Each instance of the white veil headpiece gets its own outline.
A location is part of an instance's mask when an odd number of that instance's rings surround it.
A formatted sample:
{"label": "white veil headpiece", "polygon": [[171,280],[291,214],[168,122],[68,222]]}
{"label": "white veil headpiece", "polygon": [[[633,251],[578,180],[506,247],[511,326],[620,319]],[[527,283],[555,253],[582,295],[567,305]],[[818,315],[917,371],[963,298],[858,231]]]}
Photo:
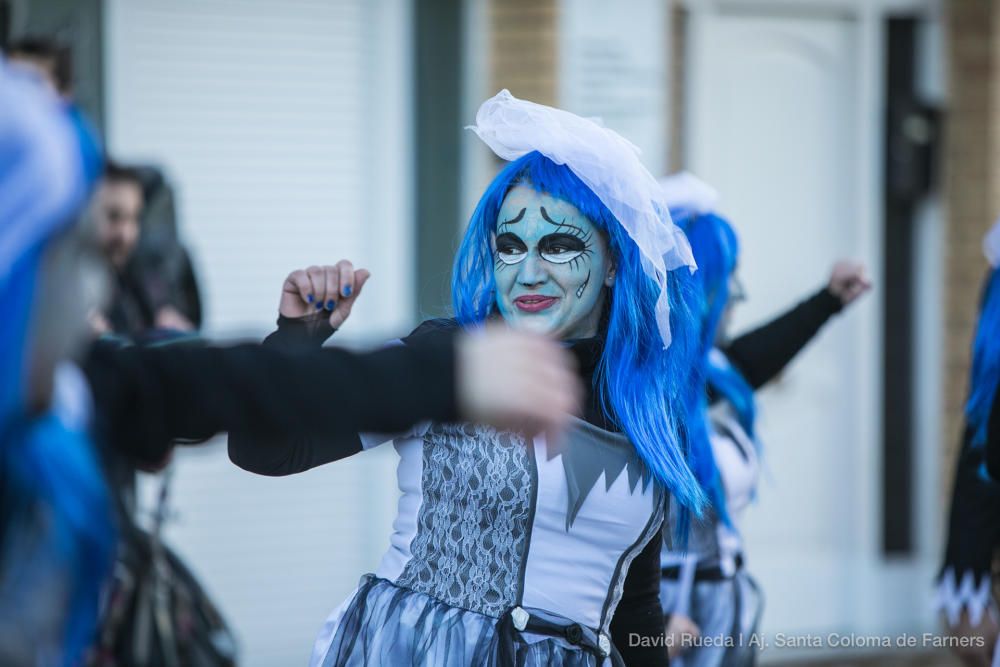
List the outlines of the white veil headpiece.
{"label": "white veil headpiece", "polygon": [[502,159],[513,161],[535,150],[558,164],[567,166],[598,198],[612,213],[639,248],[644,272],[658,284],[660,291],[655,311],[658,328],[665,347],[670,345],[669,303],[666,272],[686,265],[693,271],[696,266],[690,247],[682,231],[671,221],[662,188],[640,161],[638,148],[620,135],[596,122],[559,109],[517,99],[505,89],[481,105],[476,116],[476,125],[469,127]]}
{"label": "white veil headpiece", "polygon": [[704,181],[688,171],[682,171],[663,178],[659,181],[664,193],[664,197],[670,210],[675,211],[682,211],[699,216],[716,211],[720,196],[716,190]]}
{"label": "white veil headpiece", "polygon": [[991,266],[995,269],[1000,268],[1000,219],[998,219],[987,233],[984,238],[982,243],[983,251]]}

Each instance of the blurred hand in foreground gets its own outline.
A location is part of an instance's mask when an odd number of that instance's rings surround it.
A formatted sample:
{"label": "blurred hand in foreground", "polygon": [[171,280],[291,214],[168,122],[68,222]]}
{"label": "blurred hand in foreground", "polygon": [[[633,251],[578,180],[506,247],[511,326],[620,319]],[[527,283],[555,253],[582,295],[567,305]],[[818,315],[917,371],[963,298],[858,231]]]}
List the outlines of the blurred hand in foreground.
{"label": "blurred hand in foreground", "polygon": [[498,326],[489,326],[482,331],[460,335],[456,343],[456,388],[459,411],[463,419],[490,424],[506,430],[518,430],[532,434],[544,431],[554,437],[565,429],[570,415],[579,413],[583,392],[576,368],[576,361],[568,350],[548,339]]}

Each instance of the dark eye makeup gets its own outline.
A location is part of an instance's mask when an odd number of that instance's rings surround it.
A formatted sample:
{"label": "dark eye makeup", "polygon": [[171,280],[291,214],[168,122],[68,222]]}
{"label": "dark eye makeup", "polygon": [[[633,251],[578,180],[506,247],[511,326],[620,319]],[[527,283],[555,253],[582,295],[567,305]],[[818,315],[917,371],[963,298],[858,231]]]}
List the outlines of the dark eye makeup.
{"label": "dark eye makeup", "polygon": [[506,265],[516,264],[522,261],[527,255],[527,246],[517,235],[507,232],[497,236],[495,241],[496,249],[497,261]]}

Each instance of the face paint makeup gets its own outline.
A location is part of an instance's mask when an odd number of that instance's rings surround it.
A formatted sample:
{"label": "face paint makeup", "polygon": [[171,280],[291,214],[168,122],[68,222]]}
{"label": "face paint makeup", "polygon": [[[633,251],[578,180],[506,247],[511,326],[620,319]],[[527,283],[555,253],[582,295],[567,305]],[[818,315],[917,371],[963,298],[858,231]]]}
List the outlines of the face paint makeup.
{"label": "face paint makeup", "polygon": [[585,338],[596,334],[604,304],[602,287],[613,267],[606,241],[595,225],[570,203],[523,185],[512,188],[504,200],[497,219],[494,275],[496,283],[498,311],[511,326],[566,339]]}

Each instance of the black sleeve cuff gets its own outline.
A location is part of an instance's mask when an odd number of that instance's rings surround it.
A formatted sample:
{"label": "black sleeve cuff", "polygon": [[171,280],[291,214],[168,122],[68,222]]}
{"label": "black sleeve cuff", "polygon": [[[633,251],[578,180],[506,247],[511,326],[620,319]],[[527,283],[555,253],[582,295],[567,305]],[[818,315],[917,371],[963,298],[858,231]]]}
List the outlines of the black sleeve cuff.
{"label": "black sleeve cuff", "polygon": [[830,291],[828,287],[822,287],[810,300],[815,302],[823,311],[832,315],[837,314],[843,310],[844,305],[840,298]]}
{"label": "black sleeve cuff", "polygon": [[297,348],[306,347],[317,348],[322,346],[336,330],[329,323],[329,314],[325,311],[321,311],[315,314],[300,318],[288,318],[280,314],[277,321],[277,330],[264,339],[264,345],[286,348]]}

